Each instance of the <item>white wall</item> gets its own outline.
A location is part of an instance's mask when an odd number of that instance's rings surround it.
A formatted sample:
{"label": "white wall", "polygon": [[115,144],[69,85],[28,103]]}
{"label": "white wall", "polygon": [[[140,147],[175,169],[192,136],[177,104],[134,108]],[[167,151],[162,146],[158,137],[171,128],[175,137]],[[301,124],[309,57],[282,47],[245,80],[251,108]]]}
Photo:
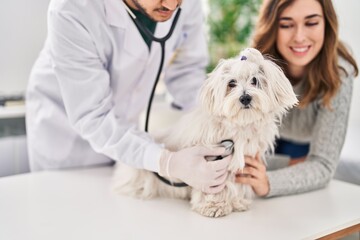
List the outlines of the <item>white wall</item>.
{"label": "white wall", "polygon": [[[340,38],[350,47],[357,61],[359,68],[360,66],[360,12],[359,14],[360,6],[360,0],[333,0],[337,13],[339,21]],[[353,94],[351,110],[350,115],[350,125],[360,125],[360,107],[354,105],[359,105],[360,101],[360,77],[357,77],[354,83],[354,90]]]}
{"label": "white wall", "polygon": [[46,34],[46,12],[49,0],[1,0],[0,3],[0,94],[7,94],[24,92],[25,90],[30,70],[43,44]]}

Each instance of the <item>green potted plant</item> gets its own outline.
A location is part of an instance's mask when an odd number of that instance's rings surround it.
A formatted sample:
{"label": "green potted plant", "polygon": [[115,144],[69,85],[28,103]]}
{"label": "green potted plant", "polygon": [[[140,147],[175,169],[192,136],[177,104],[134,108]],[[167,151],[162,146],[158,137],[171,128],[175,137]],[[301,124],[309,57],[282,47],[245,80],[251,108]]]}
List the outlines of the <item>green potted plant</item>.
{"label": "green potted plant", "polygon": [[208,16],[207,21],[209,29],[209,40],[210,62],[208,69],[210,72],[217,63],[219,59],[231,57],[239,53],[240,50],[248,46],[248,42],[255,24],[260,4],[262,0],[208,0],[209,13]]}

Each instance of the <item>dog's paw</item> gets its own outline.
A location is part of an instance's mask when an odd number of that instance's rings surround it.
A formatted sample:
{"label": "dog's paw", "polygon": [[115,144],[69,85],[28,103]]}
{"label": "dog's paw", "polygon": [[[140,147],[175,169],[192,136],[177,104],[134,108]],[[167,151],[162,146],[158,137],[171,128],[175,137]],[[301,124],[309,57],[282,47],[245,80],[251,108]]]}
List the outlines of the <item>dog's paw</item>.
{"label": "dog's paw", "polygon": [[204,216],[210,217],[214,217],[215,218],[225,216],[231,213],[233,209],[231,205],[228,204],[214,203],[210,205],[205,205],[199,206],[192,209],[194,210],[200,214]]}
{"label": "dog's paw", "polygon": [[238,200],[233,201],[233,207],[234,211],[238,211],[239,212],[248,210],[252,202],[251,200],[242,199],[238,199]]}

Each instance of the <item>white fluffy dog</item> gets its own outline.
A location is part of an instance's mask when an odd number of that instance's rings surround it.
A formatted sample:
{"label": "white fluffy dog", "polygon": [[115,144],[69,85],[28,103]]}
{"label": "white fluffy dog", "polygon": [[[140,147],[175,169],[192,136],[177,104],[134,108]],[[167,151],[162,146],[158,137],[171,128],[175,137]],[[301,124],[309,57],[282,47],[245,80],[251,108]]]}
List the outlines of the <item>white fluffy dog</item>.
{"label": "white fluffy dog", "polygon": [[[226,139],[231,139],[234,143],[234,150],[233,157],[228,169],[229,173],[225,188],[219,194],[207,194],[189,187],[174,187],[161,182],[152,172],[135,169],[119,163],[115,173],[115,191],[142,198],[150,198],[158,196],[172,197],[186,199],[191,199],[192,209],[203,215],[211,217],[218,217],[226,215],[234,211],[243,211],[248,209],[253,197],[253,192],[250,186],[238,184],[234,182],[235,173],[245,166],[244,155],[255,156],[258,152],[263,160],[267,151],[272,152],[275,138],[278,133],[278,124],[286,111],[298,102],[290,83],[280,68],[270,60],[264,58],[258,50],[249,48],[241,52],[239,56],[231,59],[221,60],[204,84],[200,93],[200,104],[191,112],[182,117],[175,125],[159,136],[154,136],[157,142],[164,143],[165,147],[171,151],[176,151],[180,149],[197,145],[212,146]],[[173,182],[179,180],[169,179]]]}

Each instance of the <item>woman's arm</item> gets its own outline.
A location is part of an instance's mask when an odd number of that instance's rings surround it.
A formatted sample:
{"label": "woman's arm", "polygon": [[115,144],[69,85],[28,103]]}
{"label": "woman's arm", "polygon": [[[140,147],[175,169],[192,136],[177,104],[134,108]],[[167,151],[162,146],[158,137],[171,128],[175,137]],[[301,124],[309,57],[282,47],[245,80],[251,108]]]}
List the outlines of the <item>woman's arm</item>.
{"label": "woman's arm", "polygon": [[305,161],[299,163],[285,168],[267,172],[270,189],[267,197],[282,195],[287,195],[309,191],[325,187],[332,178],[337,166],[338,161],[344,141],[346,133],[350,106],[352,93],[353,78],[350,76],[346,78],[344,76],[342,85],[338,93],[332,101],[331,110],[318,106],[316,114],[310,147],[310,151]]}

